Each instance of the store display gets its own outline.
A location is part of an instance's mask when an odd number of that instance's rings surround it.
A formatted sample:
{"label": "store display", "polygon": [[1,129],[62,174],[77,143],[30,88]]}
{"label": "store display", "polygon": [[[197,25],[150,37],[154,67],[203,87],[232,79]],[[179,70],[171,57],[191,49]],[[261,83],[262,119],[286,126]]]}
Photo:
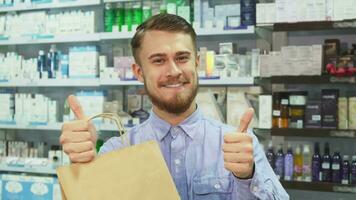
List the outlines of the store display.
{"label": "store display", "polygon": [[322,45],[313,45],[311,46],[283,46],[280,51],[274,51],[267,54],[260,55],[260,64],[259,68],[261,77],[280,76],[284,76],[288,75],[292,76],[307,75],[321,75],[322,69]]}
{"label": "store display", "polygon": [[[288,142],[287,152],[284,156],[282,145],[278,145],[278,150],[276,154],[274,152],[272,142],[270,141],[266,152],[266,156],[271,166],[274,170],[277,176],[286,181],[313,182],[330,182],[338,184],[348,185],[352,185],[352,167],[356,168],[349,159],[348,155],[341,156],[340,152],[335,152],[331,158],[329,143],[325,143],[325,154],[321,157],[319,153],[319,144],[317,141],[314,145],[314,153],[312,154],[309,144],[296,144],[294,154],[293,153],[292,145]],[[303,146],[303,152],[300,150]]]}
{"label": "store display", "polygon": [[[292,23],[295,22],[322,21],[338,21],[356,18],[355,11],[354,9],[356,5],[354,1],[350,1],[334,2],[334,0],[328,0],[304,1],[298,2],[291,0],[276,0],[275,3],[257,3],[257,24],[277,23],[286,22]],[[263,17],[268,16],[267,19]]]}
{"label": "store display", "polygon": [[56,13],[50,13],[43,11],[38,11],[15,14],[1,15],[0,18],[0,33],[5,39],[22,38],[34,39],[43,38],[52,38],[56,35],[81,34],[88,34],[93,33],[97,31],[97,27],[95,21],[96,16],[94,11],[89,11],[74,10],[70,11]]}
{"label": "store display", "polygon": [[[208,116],[238,128],[240,116],[249,107],[254,107],[256,113],[250,125],[273,133],[266,154],[268,161],[286,189],[295,189],[294,181],[300,181],[305,183],[297,183],[299,189],[318,190],[325,184],[334,186],[323,190],[339,191],[340,199],[343,193],[353,193],[356,182],[356,159],[352,145],[346,146],[355,139],[356,121],[356,94],[353,88],[356,73],[356,43],[347,35],[354,30],[336,30],[342,27],[355,27],[356,1],[317,0],[309,1],[282,0],[266,1],[244,0],[240,1],[176,0],[154,1],[99,1],[95,5],[93,0],[0,0],[0,44],[3,48],[0,54],[0,103],[0,154],[2,173],[7,173],[7,166],[30,171],[24,173],[52,173],[58,165],[68,164],[69,160],[59,147],[51,145],[58,142],[57,134],[45,134],[59,131],[62,122],[76,118],[65,101],[67,95],[76,94],[87,115],[99,112],[113,112],[119,114],[127,129],[148,119],[152,106],[148,97],[142,90],[131,69],[134,59],[128,47],[128,42],[137,26],[153,15],[160,13],[176,14],[191,22],[198,34],[197,50],[201,60],[198,69],[200,82],[210,87],[201,86],[196,99],[200,108]],[[0,199],[23,197],[30,198],[60,199],[60,190],[56,178],[50,179],[26,175],[7,176],[3,174],[0,179],[0,184],[4,186],[0,191]],[[301,86],[291,81],[287,84],[272,85],[258,82],[260,76],[272,80],[276,76],[297,76],[312,76],[313,87],[307,81]],[[93,121],[98,131],[97,151],[113,132],[111,119]],[[293,33],[287,28],[282,48],[275,44],[281,38],[275,37],[276,29],[283,25],[287,27],[296,25],[304,32]],[[228,82],[242,79],[256,77],[256,84],[264,88],[238,86]],[[16,180],[25,189],[18,193],[11,193],[4,188]],[[334,30],[323,30],[310,33],[308,25],[323,25],[331,23]],[[30,192],[29,185],[45,185],[48,191],[38,189],[42,197]],[[269,133],[257,134],[261,143],[268,144]],[[241,36],[235,32],[243,33],[248,28],[253,34]],[[291,199],[300,199],[293,195],[302,193],[295,191],[290,193]],[[287,141],[295,133],[299,141]],[[282,131],[287,131],[289,137],[283,137]],[[324,78],[330,82],[324,86]],[[216,86],[215,79],[221,79]],[[66,86],[73,81],[74,85]],[[98,82],[92,85],[88,82]]]}

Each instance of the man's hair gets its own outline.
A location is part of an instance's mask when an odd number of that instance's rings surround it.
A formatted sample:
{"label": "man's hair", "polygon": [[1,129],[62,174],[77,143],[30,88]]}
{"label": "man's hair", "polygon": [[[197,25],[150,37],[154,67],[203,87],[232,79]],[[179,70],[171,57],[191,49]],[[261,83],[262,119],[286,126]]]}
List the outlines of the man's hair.
{"label": "man's hair", "polygon": [[132,53],[135,59],[136,63],[140,64],[140,62],[138,56],[138,52],[141,47],[142,40],[144,36],[147,31],[155,30],[171,32],[175,32],[180,33],[178,32],[189,34],[191,37],[195,52],[196,54],[196,34],[192,26],[183,18],[179,16],[171,14],[159,14],[153,16],[137,27],[136,32],[134,36],[131,41],[131,45]]}

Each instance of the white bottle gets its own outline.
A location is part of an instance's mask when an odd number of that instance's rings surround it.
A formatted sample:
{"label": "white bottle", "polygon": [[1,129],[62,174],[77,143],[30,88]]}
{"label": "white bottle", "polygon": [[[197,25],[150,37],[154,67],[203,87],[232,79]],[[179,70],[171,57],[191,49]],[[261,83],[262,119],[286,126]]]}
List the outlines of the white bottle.
{"label": "white bottle", "polygon": [[310,149],[310,145],[306,144],[305,144],[303,148],[303,172],[302,177],[303,175],[303,181],[307,182],[311,182],[311,169],[312,157]]}

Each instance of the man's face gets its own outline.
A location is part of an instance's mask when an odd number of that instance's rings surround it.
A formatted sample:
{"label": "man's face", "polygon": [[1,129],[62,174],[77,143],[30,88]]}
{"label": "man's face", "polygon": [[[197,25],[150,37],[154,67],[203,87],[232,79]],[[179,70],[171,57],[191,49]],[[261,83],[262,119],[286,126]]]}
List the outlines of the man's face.
{"label": "man's face", "polygon": [[198,61],[192,40],[189,34],[181,33],[173,33],[162,31],[147,31],[142,40],[141,48],[138,52],[138,56],[141,66],[136,65],[132,66],[136,76],[140,81],[143,81],[147,92],[153,104],[160,109],[173,114],[178,114],[187,110],[194,100],[197,93],[198,83],[197,69]]}

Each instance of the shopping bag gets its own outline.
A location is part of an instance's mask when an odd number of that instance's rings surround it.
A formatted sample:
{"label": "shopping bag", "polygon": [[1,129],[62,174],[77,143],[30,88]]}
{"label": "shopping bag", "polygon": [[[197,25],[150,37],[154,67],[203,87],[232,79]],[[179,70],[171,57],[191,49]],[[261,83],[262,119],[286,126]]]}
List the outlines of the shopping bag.
{"label": "shopping bag", "polygon": [[144,143],[128,147],[117,151],[113,151],[97,157],[94,161],[82,164],[72,164],[69,166],[58,167],[57,171],[58,179],[61,187],[63,199],[72,200],[163,200],[176,200],[180,198],[160,150],[159,145],[154,141],[149,141]]}

